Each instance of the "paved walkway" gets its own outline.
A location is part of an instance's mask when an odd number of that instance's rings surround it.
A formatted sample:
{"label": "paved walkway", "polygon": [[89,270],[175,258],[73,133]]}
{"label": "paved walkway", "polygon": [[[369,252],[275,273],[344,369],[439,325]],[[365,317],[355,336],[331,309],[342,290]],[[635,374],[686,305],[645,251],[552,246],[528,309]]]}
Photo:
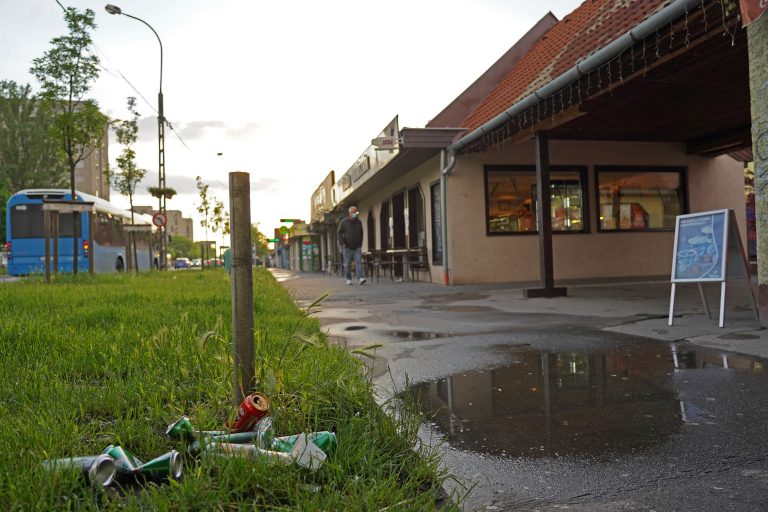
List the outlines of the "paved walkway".
{"label": "paved walkway", "polygon": [[273,269],[273,274],[291,293],[299,305],[306,306],[325,293],[329,294],[317,316],[330,335],[351,345],[400,341],[410,332],[452,335],[491,330],[510,320],[524,321],[526,316],[546,324],[581,323],[618,333],[666,341],[686,341],[705,347],[768,358],[768,332],[756,321],[750,305],[749,293],[742,282],[729,283],[724,328],[718,328],[719,284],[706,284],[705,290],[712,317],[707,319],[696,285],[678,285],[673,326],[668,325],[670,286],[669,282],[643,282],[568,286],[568,297],[544,299],[524,299],[521,287],[507,284],[468,285],[447,287],[426,282],[393,282],[387,279],[363,285],[346,286],[342,279],[319,274],[299,273]]}

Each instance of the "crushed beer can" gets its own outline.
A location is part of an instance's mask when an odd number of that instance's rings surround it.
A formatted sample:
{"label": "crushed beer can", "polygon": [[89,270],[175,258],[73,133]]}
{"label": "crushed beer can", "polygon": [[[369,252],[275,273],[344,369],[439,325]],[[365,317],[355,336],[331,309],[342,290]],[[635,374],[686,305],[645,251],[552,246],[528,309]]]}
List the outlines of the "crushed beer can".
{"label": "crushed beer can", "polygon": [[248,431],[252,430],[255,424],[262,418],[268,415],[269,411],[269,399],[264,393],[252,393],[245,397],[240,406],[236,417],[231,426],[228,421],[226,425],[229,430],[234,433]]}
{"label": "crushed beer can", "polygon": [[288,436],[275,437],[271,440],[270,449],[282,452],[290,452],[300,436],[305,435],[318,447],[328,454],[337,448],[337,437],[335,433],[330,431],[321,431],[305,434],[299,434]]}
{"label": "crushed beer can", "polygon": [[306,434],[300,434],[290,452],[281,452],[263,449],[251,444],[217,443],[211,444],[206,451],[207,454],[226,456],[238,456],[242,457],[269,460],[287,464],[295,463],[311,471],[316,471],[322,466],[327,456],[324,451],[311,441]]}
{"label": "crushed beer can", "polygon": [[140,460],[135,457],[132,453],[118,445],[109,445],[102,453],[108,455],[114,460],[116,466],[117,476],[119,479],[123,479],[134,476],[138,471],[139,466],[142,464]]}
{"label": "crushed beer can", "polygon": [[183,473],[183,461],[179,452],[175,450],[171,451],[140,465],[136,474],[152,479],[157,480],[167,478],[170,480],[180,480]]}
{"label": "crushed beer can", "polygon": [[79,469],[90,484],[96,487],[108,487],[114,480],[117,471],[115,461],[109,455],[103,454],[93,456],[85,456],[64,458],[43,461],[43,465],[46,470],[51,471],[62,469],[70,469],[74,468]]}
{"label": "crushed beer can", "polygon": [[189,443],[193,442],[201,436],[206,436],[223,435],[227,433],[226,431],[217,430],[215,431],[200,431],[196,430],[187,416],[183,416],[178,420],[167,427],[166,435],[172,439],[177,440],[184,441]]}
{"label": "crushed beer can", "polygon": [[252,431],[226,434],[226,433],[202,437],[202,440],[196,440],[188,446],[188,452],[190,455],[197,456],[210,445],[216,443],[246,444],[249,443],[266,450],[271,444],[273,432],[272,431],[272,418],[268,416],[261,418],[254,426]]}

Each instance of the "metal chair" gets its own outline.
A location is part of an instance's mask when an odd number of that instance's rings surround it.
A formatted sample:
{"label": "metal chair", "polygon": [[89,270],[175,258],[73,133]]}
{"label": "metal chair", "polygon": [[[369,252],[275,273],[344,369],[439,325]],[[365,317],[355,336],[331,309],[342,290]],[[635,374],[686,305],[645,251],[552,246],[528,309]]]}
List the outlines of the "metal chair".
{"label": "metal chair", "polygon": [[431,283],[432,281],[430,270],[428,252],[426,247],[418,247],[409,251],[407,256],[409,259],[409,265],[411,273],[411,277],[413,281],[418,281],[418,273],[421,271],[425,271],[429,277]]}

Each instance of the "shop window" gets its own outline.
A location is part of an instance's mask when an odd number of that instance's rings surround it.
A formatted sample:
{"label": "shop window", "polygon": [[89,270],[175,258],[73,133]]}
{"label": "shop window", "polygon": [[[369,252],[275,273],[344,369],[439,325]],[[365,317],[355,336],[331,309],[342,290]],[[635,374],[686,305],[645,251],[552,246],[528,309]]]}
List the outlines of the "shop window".
{"label": "shop window", "polygon": [[598,225],[600,231],[629,231],[674,230],[677,216],[685,213],[684,169],[632,168],[596,167],[596,180],[598,191]]}
{"label": "shop window", "polygon": [[[537,185],[535,171],[533,167],[508,168],[495,167],[485,169],[487,235],[536,233],[538,224],[536,216],[536,189]],[[550,183],[552,227],[553,232],[585,232],[589,229],[586,218],[585,169],[572,167],[553,167],[550,171]]]}

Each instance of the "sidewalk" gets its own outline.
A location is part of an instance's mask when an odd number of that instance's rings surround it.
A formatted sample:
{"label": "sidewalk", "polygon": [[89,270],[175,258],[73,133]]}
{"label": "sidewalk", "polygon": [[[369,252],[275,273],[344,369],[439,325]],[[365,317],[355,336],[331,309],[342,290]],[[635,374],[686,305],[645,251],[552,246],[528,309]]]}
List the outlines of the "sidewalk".
{"label": "sidewalk", "polygon": [[744,283],[728,283],[724,328],[718,328],[719,300],[719,284],[704,284],[712,319],[706,317],[696,284],[678,285],[673,326],[668,325],[670,282],[641,282],[568,286],[568,297],[544,299],[523,299],[522,287],[504,284],[467,285],[447,287],[426,282],[394,282],[387,280],[348,287],[337,277],[272,269],[273,274],[291,293],[299,305],[306,306],[324,293],[330,293],[317,316],[330,335],[353,346],[402,340],[410,332],[423,337],[436,337],[495,332],[506,324],[518,324],[528,319],[550,324],[577,323],[617,333],[665,341],[687,341],[704,347],[768,358],[768,332],[755,319]]}

